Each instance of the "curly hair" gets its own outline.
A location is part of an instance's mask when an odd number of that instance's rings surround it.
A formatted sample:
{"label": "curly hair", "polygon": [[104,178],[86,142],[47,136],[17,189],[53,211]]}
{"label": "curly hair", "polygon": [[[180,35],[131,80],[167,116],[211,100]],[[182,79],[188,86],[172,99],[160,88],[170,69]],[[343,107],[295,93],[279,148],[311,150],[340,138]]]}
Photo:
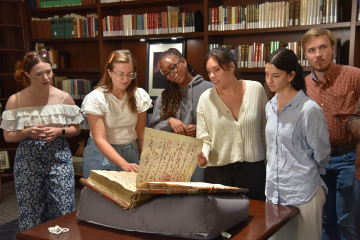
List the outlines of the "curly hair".
{"label": "curly hair", "polygon": [[[180,101],[183,97],[183,90],[184,88],[177,84],[166,79],[165,84],[165,89],[161,94],[162,98],[160,115],[160,119],[162,120],[166,120],[171,117],[175,117],[178,111],[179,107],[179,103]],[[159,61],[166,56],[171,55],[177,56],[180,59],[185,59],[179,51],[175,48],[169,48],[169,49],[162,53],[159,58]],[[188,63],[187,64],[187,70],[189,74],[193,77],[194,77],[199,74],[198,73],[195,68]]]}
{"label": "curly hair", "polygon": [[[95,89],[101,87],[106,87],[107,88],[107,92],[110,92],[113,88],[112,80],[111,79],[109,75],[107,70],[113,71],[114,67],[113,63],[131,63],[133,66],[133,71],[136,72],[137,70],[137,65],[136,61],[134,57],[129,50],[115,50],[108,56],[104,69],[104,74],[95,88]],[[138,84],[137,80],[137,76],[136,75],[135,79],[131,80],[131,82],[127,88],[126,87],[127,99],[127,103],[129,108],[132,113],[137,113],[137,111],[135,93],[137,89]]]}

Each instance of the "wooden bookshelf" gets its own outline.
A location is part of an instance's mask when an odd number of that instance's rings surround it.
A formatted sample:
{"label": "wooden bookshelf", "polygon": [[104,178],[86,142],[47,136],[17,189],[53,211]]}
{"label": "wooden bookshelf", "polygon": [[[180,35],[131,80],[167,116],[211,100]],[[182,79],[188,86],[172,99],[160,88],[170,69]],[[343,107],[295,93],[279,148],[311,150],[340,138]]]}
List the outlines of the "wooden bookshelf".
{"label": "wooden bookshelf", "polygon": [[[19,84],[15,83],[13,75],[14,73],[14,66],[17,61],[23,58],[28,49],[29,44],[29,40],[25,34],[25,27],[24,20],[26,15],[26,11],[24,11],[25,3],[20,0],[0,0],[0,33],[1,37],[0,50],[0,81],[1,91],[0,102],[2,106],[1,110],[3,111],[9,96],[23,88]],[[8,153],[10,164],[10,169],[0,174],[0,196],[1,194],[1,184],[6,182],[13,181],[14,177],[13,170],[15,154],[17,149],[18,143],[7,143],[4,139],[3,134],[3,130],[0,130],[0,151],[7,151]]]}
{"label": "wooden bookshelf", "polygon": [[[97,4],[65,7],[56,7],[37,9],[31,9],[27,8],[29,1],[25,0],[26,11],[22,13],[22,17],[28,21],[24,24],[15,18],[1,17],[0,15],[0,29],[24,29],[27,40],[28,49],[34,49],[35,43],[40,42],[57,49],[67,51],[70,57],[70,67],[66,69],[53,69],[57,76],[66,76],[70,78],[83,78],[95,81],[99,80],[104,72],[103,66],[111,52],[117,49],[129,49],[136,58],[138,66],[138,79],[139,87],[146,89],[147,41],[164,39],[168,40],[173,37],[184,39],[186,46],[185,55],[189,63],[193,65],[204,78],[208,78],[204,68],[204,57],[208,50],[208,45],[216,43],[227,45],[250,45],[255,42],[266,43],[273,41],[283,41],[288,42],[301,41],[303,34],[308,30],[315,27],[327,28],[333,32],[336,38],[341,38],[341,50],[340,63],[360,67],[360,41],[360,21],[356,21],[357,7],[357,0],[339,1],[339,22],[326,24],[298,26],[256,29],[231,30],[223,31],[208,31],[208,9],[213,7],[255,4],[259,0],[248,0],[240,2],[236,0],[145,0],[110,3],[101,3],[97,0]],[[119,36],[103,37],[102,19],[107,16],[118,16],[128,14],[140,14],[166,11],[168,5],[179,7],[180,11],[193,12],[198,10],[203,14],[204,31],[200,32],[165,34],[159,34],[128,36]],[[98,14],[98,36],[90,38],[37,39],[32,39],[31,17],[45,18],[57,15],[61,17],[72,12],[82,15],[93,13]],[[255,80],[263,83],[265,81],[264,68],[240,68],[241,78]],[[89,130],[82,130],[80,136],[68,139],[72,152],[75,153],[78,147],[77,143],[88,138]],[[12,73],[15,57],[11,63],[5,66],[6,72],[0,71],[0,78],[6,77],[8,82],[13,80]],[[6,54],[17,54],[22,55],[27,48],[19,47],[6,49]],[[0,100],[4,104],[9,96],[17,91],[9,88],[8,96],[3,96]],[[0,0],[2,2],[8,2],[18,4],[18,0]],[[312,70],[309,66],[303,69],[307,74]],[[81,106],[82,100],[75,100],[76,104]],[[0,58],[4,48],[0,46]],[[6,18],[10,18],[7,22],[1,20]],[[19,51],[10,51],[10,49],[18,49]],[[276,2],[275,0],[271,0],[267,2]],[[0,144],[4,143],[1,138]],[[259,3],[264,3],[264,0]]]}

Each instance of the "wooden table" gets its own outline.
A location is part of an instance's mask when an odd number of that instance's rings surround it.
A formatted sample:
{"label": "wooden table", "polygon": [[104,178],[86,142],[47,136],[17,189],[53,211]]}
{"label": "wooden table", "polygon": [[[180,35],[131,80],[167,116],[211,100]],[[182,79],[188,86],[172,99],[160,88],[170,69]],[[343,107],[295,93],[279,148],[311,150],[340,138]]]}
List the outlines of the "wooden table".
{"label": "wooden table", "polygon": [[[143,239],[150,240],[183,240],[184,238],[171,237],[151,234],[123,231],[89,223],[76,219],[76,212],[71,213],[35,227],[22,232],[17,235],[16,239],[21,240],[49,239],[66,240],[108,240],[112,239],[131,240]],[[281,206],[270,203],[253,200],[250,200],[250,207],[249,216],[247,220],[226,231],[232,235],[231,240],[240,240],[247,239],[251,240],[260,239],[267,239],[271,236],[283,226],[291,219],[296,216],[299,212],[297,208]],[[53,235],[48,232],[48,227],[53,227],[57,225],[64,228],[69,228],[69,232],[58,235]],[[226,239],[219,236],[216,240]]]}

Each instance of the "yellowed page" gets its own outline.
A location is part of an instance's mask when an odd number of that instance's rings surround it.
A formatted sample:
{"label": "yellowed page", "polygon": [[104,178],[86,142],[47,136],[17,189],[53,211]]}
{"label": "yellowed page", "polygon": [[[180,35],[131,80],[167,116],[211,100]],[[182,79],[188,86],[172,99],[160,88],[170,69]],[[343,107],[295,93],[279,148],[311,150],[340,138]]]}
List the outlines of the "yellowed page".
{"label": "yellowed page", "polygon": [[177,134],[153,129],[145,128],[144,144],[140,160],[140,164],[135,186],[140,186],[141,183],[146,181],[150,182],[189,182],[197,164],[197,157],[201,152],[203,143],[202,140]]}

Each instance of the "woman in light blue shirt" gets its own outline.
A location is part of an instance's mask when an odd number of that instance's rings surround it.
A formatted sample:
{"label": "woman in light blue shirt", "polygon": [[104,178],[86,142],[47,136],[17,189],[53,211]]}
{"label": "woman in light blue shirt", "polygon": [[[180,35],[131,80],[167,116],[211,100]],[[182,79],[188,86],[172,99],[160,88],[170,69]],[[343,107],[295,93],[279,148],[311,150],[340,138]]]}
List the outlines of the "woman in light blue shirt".
{"label": "woman in light blue shirt", "polygon": [[266,104],[266,112],[267,122],[265,131],[267,147],[267,161],[266,194],[267,200],[273,203],[298,207],[300,211],[298,215],[274,235],[272,239],[321,239],[322,223],[322,211],[325,200],[326,186],[319,174],[325,174],[325,166],[328,161],[330,153],[330,147],[327,123],[320,107],[306,95],[306,87],[302,67],[298,64],[298,60],[293,51],[285,49],[278,49],[270,55],[265,67],[266,81],[271,91],[277,94]]}

